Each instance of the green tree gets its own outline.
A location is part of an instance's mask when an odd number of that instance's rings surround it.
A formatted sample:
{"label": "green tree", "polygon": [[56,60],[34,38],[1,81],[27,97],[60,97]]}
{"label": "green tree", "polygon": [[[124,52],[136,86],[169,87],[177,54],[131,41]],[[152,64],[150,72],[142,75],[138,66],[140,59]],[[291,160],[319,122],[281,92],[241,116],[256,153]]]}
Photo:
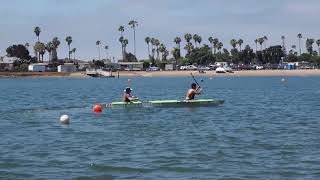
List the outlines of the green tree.
{"label": "green tree", "polygon": [[186,55],[189,55],[194,48],[194,47],[191,42],[190,42],[186,44],[184,48],[187,52]]}
{"label": "green tree", "polygon": [[[219,41],[219,39],[218,38],[214,38],[213,41],[214,55],[216,54],[216,50],[218,49]],[[219,48],[221,49],[223,45],[222,42],[220,45],[222,44],[222,46]]]}
{"label": "green tree", "polygon": [[264,41],[265,48],[266,50],[267,46],[268,37],[266,36],[263,37]]}
{"label": "green tree", "polygon": [[34,29],[34,33],[35,33],[38,39],[37,43],[38,42],[40,42],[40,35],[41,31],[40,27],[35,27]]}
{"label": "green tree", "polygon": [[199,44],[199,46],[202,41],[201,35],[200,37],[198,34],[194,34],[193,37],[194,43],[195,41],[195,45],[197,48],[197,44]]}
{"label": "green tree", "polygon": [[76,53],[77,49],[75,47],[74,49],[73,47],[72,52],[74,56],[73,58],[75,61],[76,57]]}
{"label": "green tree", "polygon": [[59,37],[54,37],[52,40],[53,45],[54,47],[51,54],[52,54],[52,61],[58,60],[57,51],[58,48],[61,42],[60,41],[58,38]]}
{"label": "green tree", "polygon": [[181,38],[179,37],[175,37],[174,41],[178,48],[180,49]]}
{"label": "green tree", "polygon": [[230,45],[234,48],[232,49],[235,49],[237,45],[237,40],[233,39],[231,39],[230,41]]}
{"label": "green tree", "polygon": [[40,42],[37,42],[34,47],[34,51],[38,53],[39,55],[38,60],[39,58],[39,62],[43,62],[43,57],[46,51],[46,47],[44,43]]}
{"label": "green tree", "polygon": [[264,38],[258,38],[257,42],[259,43],[261,48],[261,53],[263,49],[263,47],[262,46],[265,40]]}
{"label": "green tree", "polygon": [[120,37],[123,37],[123,33],[125,30],[124,26],[119,26],[118,30],[120,33]]}
{"label": "green tree", "polygon": [[69,49],[68,53],[69,57],[69,62],[71,59],[71,52],[70,54],[71,50],[71,45],[73,41],[71,36],[67,36],[66,39],[65,39],[68,45],[68,49]]}
{"label": "green tree", "polygon": [[316,43],[318,47],[318,55],[320,55],[320,40],[319,38],[316,42]]}
{"label": "green tree", "polygon": [[307,39],[306,42],[306,48],[309,54],[312,54],[313,52],[313,45],[315,41],[314,39]]}
{"label": "green tree", "polygon": [[134,54],[136,57],[136,27],[138,26],[138,22],[134,20],[132,20],[127,24],[133,29],[134,35]]}
{"label": "green tree", "polygon": [[223,43],[222,42],[218,42],[217,47],[218,51],[220,51],[222,49],[223,45]]}
{"label": "green tree", "polygon": [[109,46],[107,44],[104,48],[106,52],[106,58],[108,61],[108,54]]}
{"label": "green tree", "polygon": [[24,46],[20,44],[16,45],[13,45],[7,48],[6,51],[8,57],[14,57],[24,60],[29,60],[31,59],[31,55],[30,57],[28,49]]}
{"label": "green tree", "polygon": [[215,58],[212,53],[211,48],[207,45],[202,46],[204,47],[197,48],[192,50],[187,56],[188,60],[189,58],[189,63],[194,64],[202,65],[206,65],[211,64],[215,62]]}
{"label": "green tree", "polygon": [[238,45],[239,43],[240,53],[242,49],[241,50],[242,43],[243,45],[243,40],[241,39],[239,39],[237,43]]}
{"label": "green tree", "polygon": [[97,60],[101,60],[101,55],[100,50],[101,42],[99,39],[97,42],[96,40],[96,44],[98,49],[98,57],[99,59]]}
{"label": "green tree", "polygon": [[189,33],[188,33],[184,35],[184,37],[187,43],[190,43],[192,39],[192,35]]}
{"label": "green tree", "polygon": [[208,40],[210,44],[211,48],[212,53],[213,51],[214,45],[213,44],[214,38],[213,37],[209,37]]}
{"label": "green tree", "polygon": [[52,58],[52,52],[54,48],[54,46],[53,42],[48,42],[46,45],[45,49],[48,51],[49,57],[49,62],[51,62]]}
{"label": "green tree", "polygon": [[181,53],[179,48],[175,47],[172,51],[173,52],[171,52],[176,62],[177,65],[178,63],[178,61],[181,57]]}
{"label": "green tree", "polygon": [[151,38],[150,37],[146,37],[145,40],[146,44],[147,42],[148,50],[148,56],[150,60],[150,46]]}
{"label": "green tree", "polygon": [[254,40],[256,49],[255,50],[257,53],[258,40],[259,39],[256,39]]}
{"label": "green tree", "polygon": [[[174,41],[177,46],[177,48],[180,52],[181,46],[181,41],[182,41],[180,37],[175,37]],[[178,53],[181,55],[181,52]]]}
{"label": "green tree", "polygon": [[302,51],[301,53],[301,44],[302,34],[300,32],[297,36],[297,37],[299,40],[299,53],[301,56]]}

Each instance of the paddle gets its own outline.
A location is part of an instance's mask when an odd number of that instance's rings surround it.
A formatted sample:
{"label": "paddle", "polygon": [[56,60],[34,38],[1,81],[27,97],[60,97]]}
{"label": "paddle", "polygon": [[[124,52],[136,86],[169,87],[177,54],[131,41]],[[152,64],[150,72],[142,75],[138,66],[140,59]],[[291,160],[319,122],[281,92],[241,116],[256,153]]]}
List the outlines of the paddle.
{"label": "paddle", "polygon": [[192,73],[190,73],[195,83],[197,84],[198,88],[196,89],[201,89],[200,92],[202,91],[202,88],[201,87]]}

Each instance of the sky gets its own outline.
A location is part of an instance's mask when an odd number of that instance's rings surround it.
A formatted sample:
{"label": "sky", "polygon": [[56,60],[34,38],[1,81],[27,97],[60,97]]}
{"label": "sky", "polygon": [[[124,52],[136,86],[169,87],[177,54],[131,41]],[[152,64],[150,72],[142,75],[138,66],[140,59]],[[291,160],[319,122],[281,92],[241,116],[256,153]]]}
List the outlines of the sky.
{"label": "sky", "polygon": [[[69,35],[73,37],[72,47],[77,48],[76,58],[88,61],[94,59],[98,59],[97,40],[102,41],[102,47],[109,45],[109,56],[113,56],[117,59],[121,57],[121,47],[118,41],[119,37],[118,26],[125,25],[125,31],[124,36],[129,40],[128,51],[133,52],[133,30],[127,25],[130,20],[138,20],[138,26],[136,31],[137,45],[137,58],[146,59],[148,55],[147,45],[144,41],[146,36],[157,38],[171,50],[174,46],[173,39],[177,36],[183,37],[185,33],[199,34],[202,38],[204,44],[209,44],[207,39],[211,36],[223,42],[225,48],[230,48],[229,42],[232,38],[244,40],[244,45],[248,44],[254,49],[254,39],[264,36],[268,37],[268,45],[276,45],[281,44],[281,36],[285,34],[287,48],[298,44],[297,34],[302,32],[304,40],[308,38],[320,39],[320,23],[318,23],[320,15],[320,0],[314,0],[188,0],[1,0],[0,5],[0,55],[5,55],[5,49],[12,44],[23,44],[28,43],[33,46],[37,39],[32,29],[37,26],[41,27],[40,41],[47,42],[57,36],[61,42],[58,51],[59,58],[64,58],[68,56],[68,51],[65,39]],[[106,52],[102,49],[101,57],[106,57]],[[302,46],[305,52],[305,45],[303,41]],[[32,55],[34,51],[30,48]]]}

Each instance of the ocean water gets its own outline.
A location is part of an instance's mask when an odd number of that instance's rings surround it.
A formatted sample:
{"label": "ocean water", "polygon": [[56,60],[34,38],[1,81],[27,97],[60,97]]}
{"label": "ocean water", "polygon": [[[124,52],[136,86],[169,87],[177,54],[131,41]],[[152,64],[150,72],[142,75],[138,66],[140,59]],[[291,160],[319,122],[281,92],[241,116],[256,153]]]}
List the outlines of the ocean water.
{"label": "ocean water", "polygon": [[[120,100],[124,87],[131,86],[134,90],[134,94],[142,99],[150,100],[163,99],[183,99],[186,90],[192,82],[192,78],[133,78],[130,84],[126,78],[114,79],[29,78],[0,79],[0,179],[184,179],[320,179],[320,77],[287,77],[287,82],[281,82],[282,77],[254,78],[198,78],[205,91],[199,98],[208,98],[225,99],[225,104],[221,106],[205,108],[148,108],[108,109],[99,114],[92,113],[92,104],[105,103]],[[72,122],[68,125],[59,124],[59,117],[64,114],[70,115]]]}

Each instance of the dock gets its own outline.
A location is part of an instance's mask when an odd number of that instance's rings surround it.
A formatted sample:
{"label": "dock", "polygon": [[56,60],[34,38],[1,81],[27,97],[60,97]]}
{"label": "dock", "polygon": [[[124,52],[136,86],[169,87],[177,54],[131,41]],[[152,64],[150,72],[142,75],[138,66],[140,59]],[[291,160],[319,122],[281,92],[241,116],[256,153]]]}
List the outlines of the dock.
{"label": "dock", "polygon": [[111,78],[116,77],[112,75],[112,71],[107,71],[100,69],[95,69],[91,70],[87,69],[86,71],[86,75],[88,76],[95,77],[102,77]]}

